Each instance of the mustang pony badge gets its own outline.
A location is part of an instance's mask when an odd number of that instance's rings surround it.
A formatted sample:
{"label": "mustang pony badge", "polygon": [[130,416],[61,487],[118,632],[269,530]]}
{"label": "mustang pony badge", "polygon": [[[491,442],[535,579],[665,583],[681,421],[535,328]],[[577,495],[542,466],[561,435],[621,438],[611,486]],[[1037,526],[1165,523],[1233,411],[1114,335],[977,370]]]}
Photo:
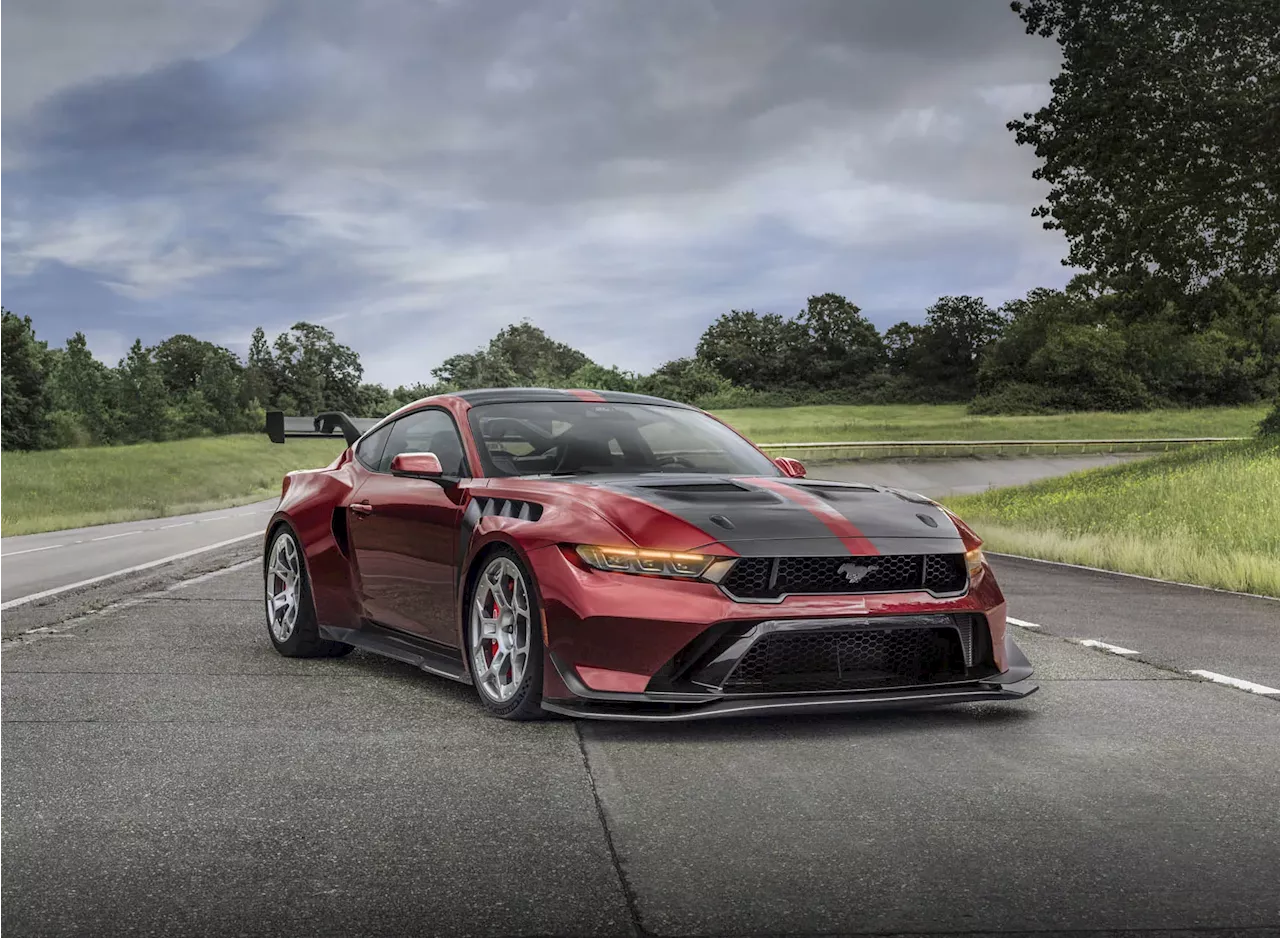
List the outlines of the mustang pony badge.
{"label": "mustang pony badge", "polygon": [[845,563],[837,568],[837,573],[844,576],[850,584],[857,584],[868,575],[878,570],[878,565],[865,566],[853,563]]}

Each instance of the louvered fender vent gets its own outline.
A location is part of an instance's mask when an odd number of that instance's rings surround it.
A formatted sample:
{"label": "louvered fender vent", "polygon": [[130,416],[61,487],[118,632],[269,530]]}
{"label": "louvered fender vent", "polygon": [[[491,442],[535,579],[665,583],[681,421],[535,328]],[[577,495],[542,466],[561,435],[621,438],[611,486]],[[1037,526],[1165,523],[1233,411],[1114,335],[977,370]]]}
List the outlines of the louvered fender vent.
{"label": "louvered fender vent", "polygon": [[490,516],[514,518],[518,520],[535,522],[539,520],[543,511],[542,505],[521,500],[498,498],[476,498],[473,504],[477,507],[480,518]]}

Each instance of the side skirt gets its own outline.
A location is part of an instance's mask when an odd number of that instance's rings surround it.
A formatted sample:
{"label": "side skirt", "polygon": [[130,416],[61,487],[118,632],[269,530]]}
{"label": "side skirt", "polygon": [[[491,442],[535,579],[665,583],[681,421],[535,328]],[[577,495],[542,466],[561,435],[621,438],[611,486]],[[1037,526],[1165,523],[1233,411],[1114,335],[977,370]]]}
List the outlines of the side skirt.
{"label": "side skirt", "polygon": [[317,628],[322,638],[341,642],[413,665],[428,673],[470,685],[471,678],[461,654],[458,650],[424,639],[371,623],[361,629],[321,626]]}

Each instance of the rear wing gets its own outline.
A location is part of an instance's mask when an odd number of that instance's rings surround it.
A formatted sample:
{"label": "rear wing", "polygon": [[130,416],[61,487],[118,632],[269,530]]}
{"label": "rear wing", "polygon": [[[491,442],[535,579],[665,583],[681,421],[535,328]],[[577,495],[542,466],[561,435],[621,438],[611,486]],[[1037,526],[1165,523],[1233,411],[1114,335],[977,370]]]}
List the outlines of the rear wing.
{"label": "rear wing", "polygon": [[275,410],[266,412],[266,432],[272,443],[284,443],[286,438],[320,438],[333,436],[336,429],[340,431],[348,446],[352,445],[366,432],[378,423],[379,419],[363,418],[352,418],[341,412],[326,412],[313,417],[286,417],[282,411]]}

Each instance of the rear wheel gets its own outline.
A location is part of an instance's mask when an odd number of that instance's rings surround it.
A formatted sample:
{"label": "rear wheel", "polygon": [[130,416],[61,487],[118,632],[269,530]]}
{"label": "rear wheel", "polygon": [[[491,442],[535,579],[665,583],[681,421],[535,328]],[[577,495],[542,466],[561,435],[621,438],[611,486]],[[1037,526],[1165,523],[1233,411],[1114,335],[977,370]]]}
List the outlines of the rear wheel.
{"label": "rear wheel", "polygon": [[320,638],[307,572],[297,538],[290,528],[282,524],[268,546],[265,574],[265,598],[268,635],[277,652],[288,657],[336,657],[351,651],[352,645]]}
{"label": "rear wheel", "polygon": [[484,559],[479,575],[473,580],[468,607],[468,654],[473,683],[482,702],[490,712],[503,718],[528,720],[542,718],[541,700],[543,649],[537,600],[529,576],[515,552],[507,548],[501,548]]}

